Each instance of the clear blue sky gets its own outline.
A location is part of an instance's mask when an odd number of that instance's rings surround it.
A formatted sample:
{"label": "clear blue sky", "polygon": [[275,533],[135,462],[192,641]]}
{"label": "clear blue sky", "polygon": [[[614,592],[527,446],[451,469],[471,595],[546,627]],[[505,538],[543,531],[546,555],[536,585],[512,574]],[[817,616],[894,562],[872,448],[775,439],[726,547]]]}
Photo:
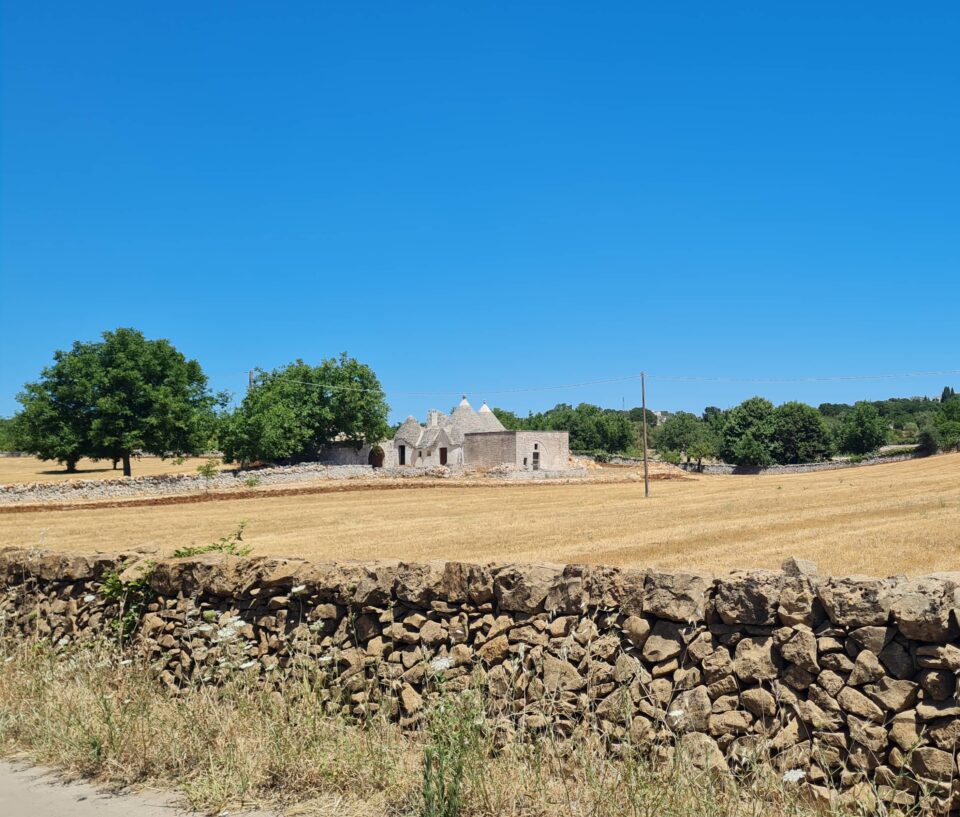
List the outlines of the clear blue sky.
{"label": "clear blue sky", "polygon": [[[504,395],[492,391],[617,377],[646,369],[652,373],[784,378],[960,368],[960,7],[954,2],[753,4],[684,3],[26,3],[3,3],[0,229],[0,415],[13,412],[15,391],[49,362],[53,350],[122,325],[170,340],[205,366],[214,387],[242,392],[246,369],[349,352],[376,368],[396,417],[453,404],[461,391],[520,412],[566,402],[640,403],[637,383]],[[941,392],[944,377],[911,380],[777,384],[651,381],[649,403],[667,409],[728,405],[753,394],[812,402]],[[437,397],[407,396],[403,391],[441,391]]]}

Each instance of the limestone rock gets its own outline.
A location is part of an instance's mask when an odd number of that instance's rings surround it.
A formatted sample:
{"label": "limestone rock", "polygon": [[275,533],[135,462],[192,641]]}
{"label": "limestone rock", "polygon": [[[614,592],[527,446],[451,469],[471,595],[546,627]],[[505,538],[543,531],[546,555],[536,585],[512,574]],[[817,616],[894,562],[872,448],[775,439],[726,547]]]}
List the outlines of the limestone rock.
{"label": "limestone rock", "polygon": [[779,648],[783,659],[814,675],[820,673],[820,668],[817,658],[817,639],[811,630],[798,627],[792,637]]}
{"label": "limestone rock", "polygon": [[645,619],[637,615],[630,615],[623,623],[623,630],[628,639],[634,647],[642,648],[650,634],[652,628],[649,622]]}
{"label": "limestone rock", "polygon": [[931,780],[949,780],[956,776],[956,770],[953,755],[948,752],[931,747],[921,747],[914,750],[910,757],[910,767],[916,774]]}
{"label": "limestone rock", "polygon": [[753,683],[774,679],[779,674],[773,651],[773,639],[769,637],[751,637],[743,639],[737,643],[733,665],[733,671],[742,682]]}
{"label": "limestone rock", "polygon": [[709,771],[727,772],[728,768],[724,756],[716,742],[709,736],[700,732],[690,732],[680,737],[678,745],[681,756],[697,769]]}
{"label": "limestone rock", "polygon": [[499,635],[483,644],[477,651],[479,658],[489,664],[496,664],[502,662],[509,651],[509,641],[506,635]]}
{"label": "limestone rock", "polygon": [[958,606],[956,581],[926,577],[911,581],[905,585],[897,586],[897,596],[890,607],[900,632],[909,639],[931,642],[943,642],[957,635],[956,627],[951,622],[950,612]]}
{"label": "limestone rock", "polygon": [[646,577],[643,606],[644,612],[677,622],[684,623],[703,620],[705,612],[706,596],[713,583],[712,577],[702,573],[650,571]]}
{"label": "limestone rock", "polygon": [[944,701],[953,696],[956,689],[956,678],[950,671],[939,669],[928,669],[921,672],[918,677],[919,682],[929,699],[937,701]]}
{"label": "limestone rock", "polygon": [[494,571],[493,588],[495,596],[501,610],[528,613],[537,612],[542,608],[548,593],[561,578],[562,567],[543,565],[508,565]]}
{"label": "limestone rock", "polygon": [[861,686],[878,680],[884,677],[885,673],[876,655],[870,651],[864,649],[858,655],[854,664],[853,669],[848,679],[848,683],[852,686]]}
{"label": "limestone rock", "polygon": [[777,711],[776,701],[771,693],[761,688],[745,690],[741,695],[741,700],[744,708],[756,717],[771,717],[775,715]]}
{"label": "limestone rock", "polygon": [[817,567],[816,563],[810,560],[802,559],[795,557],[791,557],[782,563],[782,569],[785,574],[790,577],[813,576],[817,575]]}
{"label": "limestone rock", "polygon": [[851,631],[850,638],[863,649],[868,650],[879,657],[884,648],[891,640],[895,633],[895,627],[871,626],[866,626]]}
{"label": "limestone rock", "polygon": [[716,582],[714,604],[718,615],[725,624],[770,625],[777,623],[777,610],[784,581],[784,575],[779,572],[763,570],[734,572]]}
{"label": "limestone rock", "polygon": [[701,732],[707,730],[712,704],[705,686],[700,686],[678,695],[667,711],[666,722],[676,732],[694,731]]}
{"label": "limestone rock", "polygon": [[893,713],[899,713],[913,706],[917,699],[918,684],[910,681],[892,679],[884,675],[874,684],[864,687],[863,692],[872,700],[880,706]]}
{"label": "limestone rock", "polygon": [[562,691],[578,691],[584,687],[586,682],[574,666],[568,662],[555,657],[547,653],[543,659],[543,665],[542,669],[544,686],[547,693],[553,695]]}
{"label": "limestone rock", "polygon": [[909,752],[921,742],[921,727],[915,711],[909,710],[895,715],[891,722],[888,735],[891,741],[905,752]]}
{"label": "limestone rock", "polygon": [[644,659],[651,662],[661,662],[680,655],[684,646],[683,630],[680,625],[672,621],[661,621],[656,622],[651,633],[644,643],[643,652]]}
{"label": "limestone rock", "polygon": [[889,618],[892,601],[890,594],[890,585],[888,581],[864,576],[834,577],[826,579],[817,586],[817,594],[831,622],[841,627],[850,628],[869,626],[886,625]]}
{"label": "limestone rock", "polygon": [[837,700],[844,711],[875,723],[883,723],[883,712],[877,705],[860,692],[850,687],[844,687],[837,696]]}

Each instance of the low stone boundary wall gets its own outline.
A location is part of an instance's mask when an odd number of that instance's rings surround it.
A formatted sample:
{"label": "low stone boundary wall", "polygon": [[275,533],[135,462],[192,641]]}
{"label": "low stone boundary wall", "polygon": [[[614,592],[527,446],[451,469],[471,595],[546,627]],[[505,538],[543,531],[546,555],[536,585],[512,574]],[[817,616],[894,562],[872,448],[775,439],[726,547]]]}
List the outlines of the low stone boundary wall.
{"label": "low stone boundary wall", "polygon": [[926,454],[911,453],[889,456],[879,456],[854,462],[846,461],[832,461],[789,465],[753,466],[719,463],[698,465],[692,462],[683,462],[678,464],[679,468],[691,473],[716,474],[752,475],[771,474],[787,474],[834,470],[887,463],[898,462],[922,457]]}
{"label": "low stone boundary wall", "polygon": [[414,726],[430,696],[482,685],[491,719],[506,731],[572,733],[584,724],[603,730],[611,742],[677,744],[695,763],[722,771],[735,770],[763,758],[816,802],[880,800],[906,810],[919,801],[939,814],[954,811],[960,799],[957,762],[960,722],[956,675],[960,670],[960,573],[917,578],[819,577],[810,563],[790,559],[782,571],[746,571],[715,577],[699,573],[589,566],[358,563],[326,563],[214,555],[129,565],[130,557],[45,554],[9,549],[0,552],[0,629],[8,635],[43,638],[58,645],[113,631],[121,615],[116,588],[128,588],[125,620],[137,629],[131,645],[154,660],[160,679],[175,690],[221,680],[232,672],[271,674],[298,671],[329,684],[335,705],[361,719],[379,711]]}
{"label": "low stone boundary wall", "polygon": [[83,479],[55,482],[42,482],[0,485],[0,504],[37,503],[184,494],[207,490],[218,490],[308,482],[316,480],[342,480],[362,478],[406,478],[423,477],[446,478],[461,473],[446,467],[387,467],[375,469],[367,465],[331,465],[315,463],[244,470],[240,469],[225,470],[210,478],[195,474],[176,474],[110,479]]}

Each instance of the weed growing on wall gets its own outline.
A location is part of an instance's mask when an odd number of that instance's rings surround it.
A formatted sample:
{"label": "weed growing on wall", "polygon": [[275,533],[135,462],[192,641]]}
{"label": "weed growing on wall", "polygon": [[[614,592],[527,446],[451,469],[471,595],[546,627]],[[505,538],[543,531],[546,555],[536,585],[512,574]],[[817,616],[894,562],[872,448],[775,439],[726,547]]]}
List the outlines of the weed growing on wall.
{"label": "weed growing on wall", "polygon": [[107,571],[103,577],[100,593],[106,600],[118,603],[117,617],[111,622],[111,626],[118,639],[122,643],[126,642],[136,630],[143,615],[146,606],[154,600],[155,594],[150,584],[155,565],[151,560],[142,565],[141,569],[136,577],[124,579],[122,571]]}
{"label": "weed growing on wall", "polygon": [[245,556],[250,554],[252,548],[242,543],[243,533],[248,523],[245,519],[238,524],[235,531],[207,545],[182,547],[174,551],[173,558],[179,558],[190,557],[213,552],[236,556]]}

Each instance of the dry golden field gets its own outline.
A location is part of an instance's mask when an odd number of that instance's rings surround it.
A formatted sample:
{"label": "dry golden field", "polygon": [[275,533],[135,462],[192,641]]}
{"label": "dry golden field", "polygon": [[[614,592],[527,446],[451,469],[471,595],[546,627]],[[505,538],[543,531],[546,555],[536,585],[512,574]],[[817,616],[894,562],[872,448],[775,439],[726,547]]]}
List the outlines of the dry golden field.
{"label": "dry golden field", "polygon": [[[54,461],[43,461],[33,457],[0,457],[0,484],[7,484],[60,481],[78,479],[104,479],[123,478],[121,466],[114,470],[109,460],[98,460],[82,459],[78,464],[77,473],[68,473],[61,464]],[[133,476],[153,476],[162,474],[197,473],[197,467],[207,462],[208,458],[187,458],[181,464],[172,459],[162,460],[156,457],[133,458],[132,465]]]}
{"label": "dry golden field", "polygon": [[452,486],[387,490],[372,488],[350,492],[299,496],[261,496],[203,503],[0,514],[0,544],[90,551],[156,546],[162,555],[181,545],[206,543],[229,532],[242,520],[249,521],[246,538],[256,553],[329,559],[434,559],[604,563],[639,566],[693,567],[718,570],[740,567],[776,567],[790,554],[818,561],[822,572],[884,574],[960,570],[960,455],[949,454],[925,459],[808,474],[753,476],[703,476],[683,481],[653,482],[651,499],[645,501],[641,483]]}

